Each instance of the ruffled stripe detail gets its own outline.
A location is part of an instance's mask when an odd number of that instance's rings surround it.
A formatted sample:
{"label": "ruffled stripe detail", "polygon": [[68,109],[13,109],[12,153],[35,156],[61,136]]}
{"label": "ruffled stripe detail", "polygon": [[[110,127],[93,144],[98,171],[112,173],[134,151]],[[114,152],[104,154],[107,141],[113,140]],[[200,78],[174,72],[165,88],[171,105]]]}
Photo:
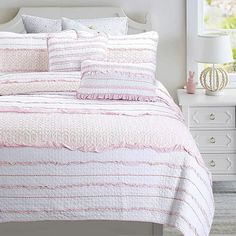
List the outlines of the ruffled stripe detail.
{"label": "ruffled stripe detail", "polygon": [[77,98],[81,100],[122,100],[133,101],[150,102],[155,102],[159,99],[158,98],[157,96],[143,96],[139,95],[123,94],[118,94],[102,93],[98,93],[84,94],[77,92]]}

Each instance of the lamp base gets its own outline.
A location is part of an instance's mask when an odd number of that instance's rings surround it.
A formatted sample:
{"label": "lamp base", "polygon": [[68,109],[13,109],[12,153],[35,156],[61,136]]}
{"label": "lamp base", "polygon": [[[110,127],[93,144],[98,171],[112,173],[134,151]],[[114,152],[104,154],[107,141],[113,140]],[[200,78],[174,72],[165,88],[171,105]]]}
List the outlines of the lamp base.
{"label": "lamp base", "polygon": [[220,68],[216,68],[214,64],[213,67],[205,68],[207,69],[203,70],[200,76],[200,80],[202,87],[206,89],[206,95],[211,96],[219,96],[224,94],[223,90],[224,90],[228,83],[228,77],[227,73],[224,69]]}
{"label": "lamp base", "polygon": [[220,96],[224,95],[224,91],[220,90],[222,91],[211,92],[213,91],[206,90],[206,95],[209,96]]}

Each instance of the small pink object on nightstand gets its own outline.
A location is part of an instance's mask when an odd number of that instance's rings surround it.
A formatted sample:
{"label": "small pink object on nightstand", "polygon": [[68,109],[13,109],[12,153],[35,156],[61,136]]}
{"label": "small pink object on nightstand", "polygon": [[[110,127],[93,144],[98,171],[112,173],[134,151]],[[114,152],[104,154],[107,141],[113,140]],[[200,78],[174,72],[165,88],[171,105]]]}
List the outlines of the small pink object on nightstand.
{"label": "small pink object on nightstand", "polygon": [[189,77],[188,79],[186,89],[187,87],[187,93],[192,94],[194,94],[196,90],[196,84],[194,80],[195,72],[189,71]]}

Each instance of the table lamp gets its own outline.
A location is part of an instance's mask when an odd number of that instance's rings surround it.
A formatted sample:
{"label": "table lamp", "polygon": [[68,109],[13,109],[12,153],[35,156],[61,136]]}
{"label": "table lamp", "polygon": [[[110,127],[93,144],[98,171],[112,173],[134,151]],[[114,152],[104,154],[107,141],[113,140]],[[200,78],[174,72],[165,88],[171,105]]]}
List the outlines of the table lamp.
{"label": "table lamp", "polygon": [[222,68],[216,66],[216,64],[222,64],[232,62],[233,60],[231,45],[229,35],[223,34],[206,34],[204,35],[199,35],[197,42],[197,60],[199,63],[212,64],[212,67],[209,67],[203,70],[200,76],[200,80],[201,84],[206,90],[206,95],[215,96],[222,95],[224,89],[228,83],[228,76],[226,71]]}

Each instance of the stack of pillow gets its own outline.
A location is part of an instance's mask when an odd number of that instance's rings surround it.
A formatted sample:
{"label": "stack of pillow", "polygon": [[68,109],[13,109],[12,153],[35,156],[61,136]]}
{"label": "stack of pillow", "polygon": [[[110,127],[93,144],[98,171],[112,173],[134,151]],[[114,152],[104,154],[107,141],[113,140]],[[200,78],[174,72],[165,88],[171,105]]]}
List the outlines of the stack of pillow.
{"label": "stack of pillow", "polygon": [[19,34],[3,32],[0,33],[0,73],[3,73],[0,78],[0,95],[21,94],[26,94],[34,92],[42,92],[77,91],[77,99],[102,99],[148,101],[156,101],[155,81],[158,34],[154,31],[132,35],[127,35],[128,28],[127,18],[123,17],[79,20],[73,20],[65,18],[58,20],[47,19],[31,16],[22,16],[22,18],[27,34]]}

